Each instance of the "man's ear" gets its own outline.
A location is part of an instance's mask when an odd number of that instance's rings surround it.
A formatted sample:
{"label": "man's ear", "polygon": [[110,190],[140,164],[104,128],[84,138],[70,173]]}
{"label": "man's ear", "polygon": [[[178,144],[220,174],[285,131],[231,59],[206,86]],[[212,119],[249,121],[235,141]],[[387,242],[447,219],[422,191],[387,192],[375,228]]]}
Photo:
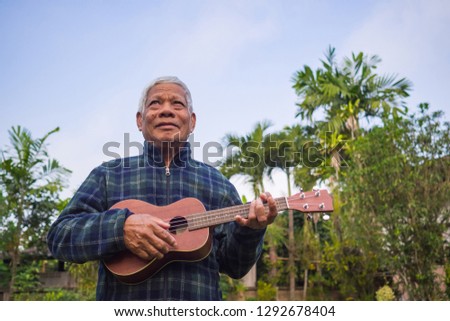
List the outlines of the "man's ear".
{"label": "man's ear", "polygon": [[139,112],[137,112],[136,115],[136,123],[139,130],[140,131],[142,131],[142,114]]}
{"label": "man's ear", "polygon": [[196,114],[194,113],[191,114],[190,125],[190,133],[192,133],[194,131],[196,123]]}

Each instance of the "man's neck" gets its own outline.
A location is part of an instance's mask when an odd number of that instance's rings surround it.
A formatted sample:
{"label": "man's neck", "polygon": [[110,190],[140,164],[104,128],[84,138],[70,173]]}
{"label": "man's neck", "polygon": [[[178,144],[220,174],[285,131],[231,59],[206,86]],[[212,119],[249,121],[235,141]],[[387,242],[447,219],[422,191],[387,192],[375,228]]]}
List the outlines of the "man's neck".
{"label": "man's neck", "polygon": [[180,151],[183,146],[187,143],[178,141],[176,142],[168,142],[154,143],[154,146],[160,149],[162,157],[164,161],[165,166],[168,167],[174,158]]}

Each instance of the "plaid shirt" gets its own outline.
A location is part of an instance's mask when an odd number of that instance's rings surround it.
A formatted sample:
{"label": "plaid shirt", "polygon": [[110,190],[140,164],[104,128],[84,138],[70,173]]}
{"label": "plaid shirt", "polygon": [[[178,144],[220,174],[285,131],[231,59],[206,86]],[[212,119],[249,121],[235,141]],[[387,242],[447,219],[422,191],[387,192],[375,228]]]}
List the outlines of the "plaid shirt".
{"label": "plaid shirt", "polygon": [[128,209],[110,209],[116,202],[127,199],[139,199],[158,206],[167,205],[186,197],[193,197],[199,199],[208,211],[241,204],[239,196],[233,185],[217,170],[190,157],[191,152],[189,146],[183,148],[169,166],[170,175],[166,175],[166,169],[159,150],[146,142],[143,155],[115,160],[103,164],[92,171],[58,218],[53,224],[48,235],[48,246],[55,258],[64,261],[82,263],[92,260],[100,260],[97,289],[97,300],[220,300],[219,272],[225,273],[234,278],[243,277],[257,260],[261,252],[264,230],[252,230],[232,222],[215,227],[212,251],[208,257],[198,262],[172,262],[149,279],[136,285],[128,285],[120,282],[103,266],[102,259],[125,249],[123,230],[125,219],[131,214]]}

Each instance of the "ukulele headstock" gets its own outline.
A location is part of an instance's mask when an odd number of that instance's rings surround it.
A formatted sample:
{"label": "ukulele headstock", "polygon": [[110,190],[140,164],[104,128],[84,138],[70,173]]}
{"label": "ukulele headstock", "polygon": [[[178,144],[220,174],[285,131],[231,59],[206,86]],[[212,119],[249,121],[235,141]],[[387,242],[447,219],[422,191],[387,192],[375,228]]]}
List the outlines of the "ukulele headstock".
{"label": "ukulele headstock", "polygon": [[333,201],[331,196],[326,189],[316,189],[306,192],[302,191],[287,198],[288,206],[289,209],[293,209],[305,213],[311,213],[320,212],[325,213],[333,211]]}

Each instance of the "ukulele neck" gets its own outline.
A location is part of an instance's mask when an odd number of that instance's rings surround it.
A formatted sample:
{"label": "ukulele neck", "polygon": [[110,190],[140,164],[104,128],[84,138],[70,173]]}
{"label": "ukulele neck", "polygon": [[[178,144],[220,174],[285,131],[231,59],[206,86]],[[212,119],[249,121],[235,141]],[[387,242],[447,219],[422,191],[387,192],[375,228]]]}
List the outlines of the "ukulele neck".
{"label": "ukulele neck", "polygon": [[[205,213],[195,214],[186,217],[188,223],[188,230],[194,230],[217,225],[230,222],[235,220],[236,216],[240,216],[244,218],[247,218],[249,214],[251,203],[247,203],[242,205],[238,205],[226,208],[214,210],[209,211]],[[288,202],[286,197],[274,198],[276,206],[278,212],[288,209]],[[267,203],[263,203],[266,212],[268,212],[269,208]]]}

